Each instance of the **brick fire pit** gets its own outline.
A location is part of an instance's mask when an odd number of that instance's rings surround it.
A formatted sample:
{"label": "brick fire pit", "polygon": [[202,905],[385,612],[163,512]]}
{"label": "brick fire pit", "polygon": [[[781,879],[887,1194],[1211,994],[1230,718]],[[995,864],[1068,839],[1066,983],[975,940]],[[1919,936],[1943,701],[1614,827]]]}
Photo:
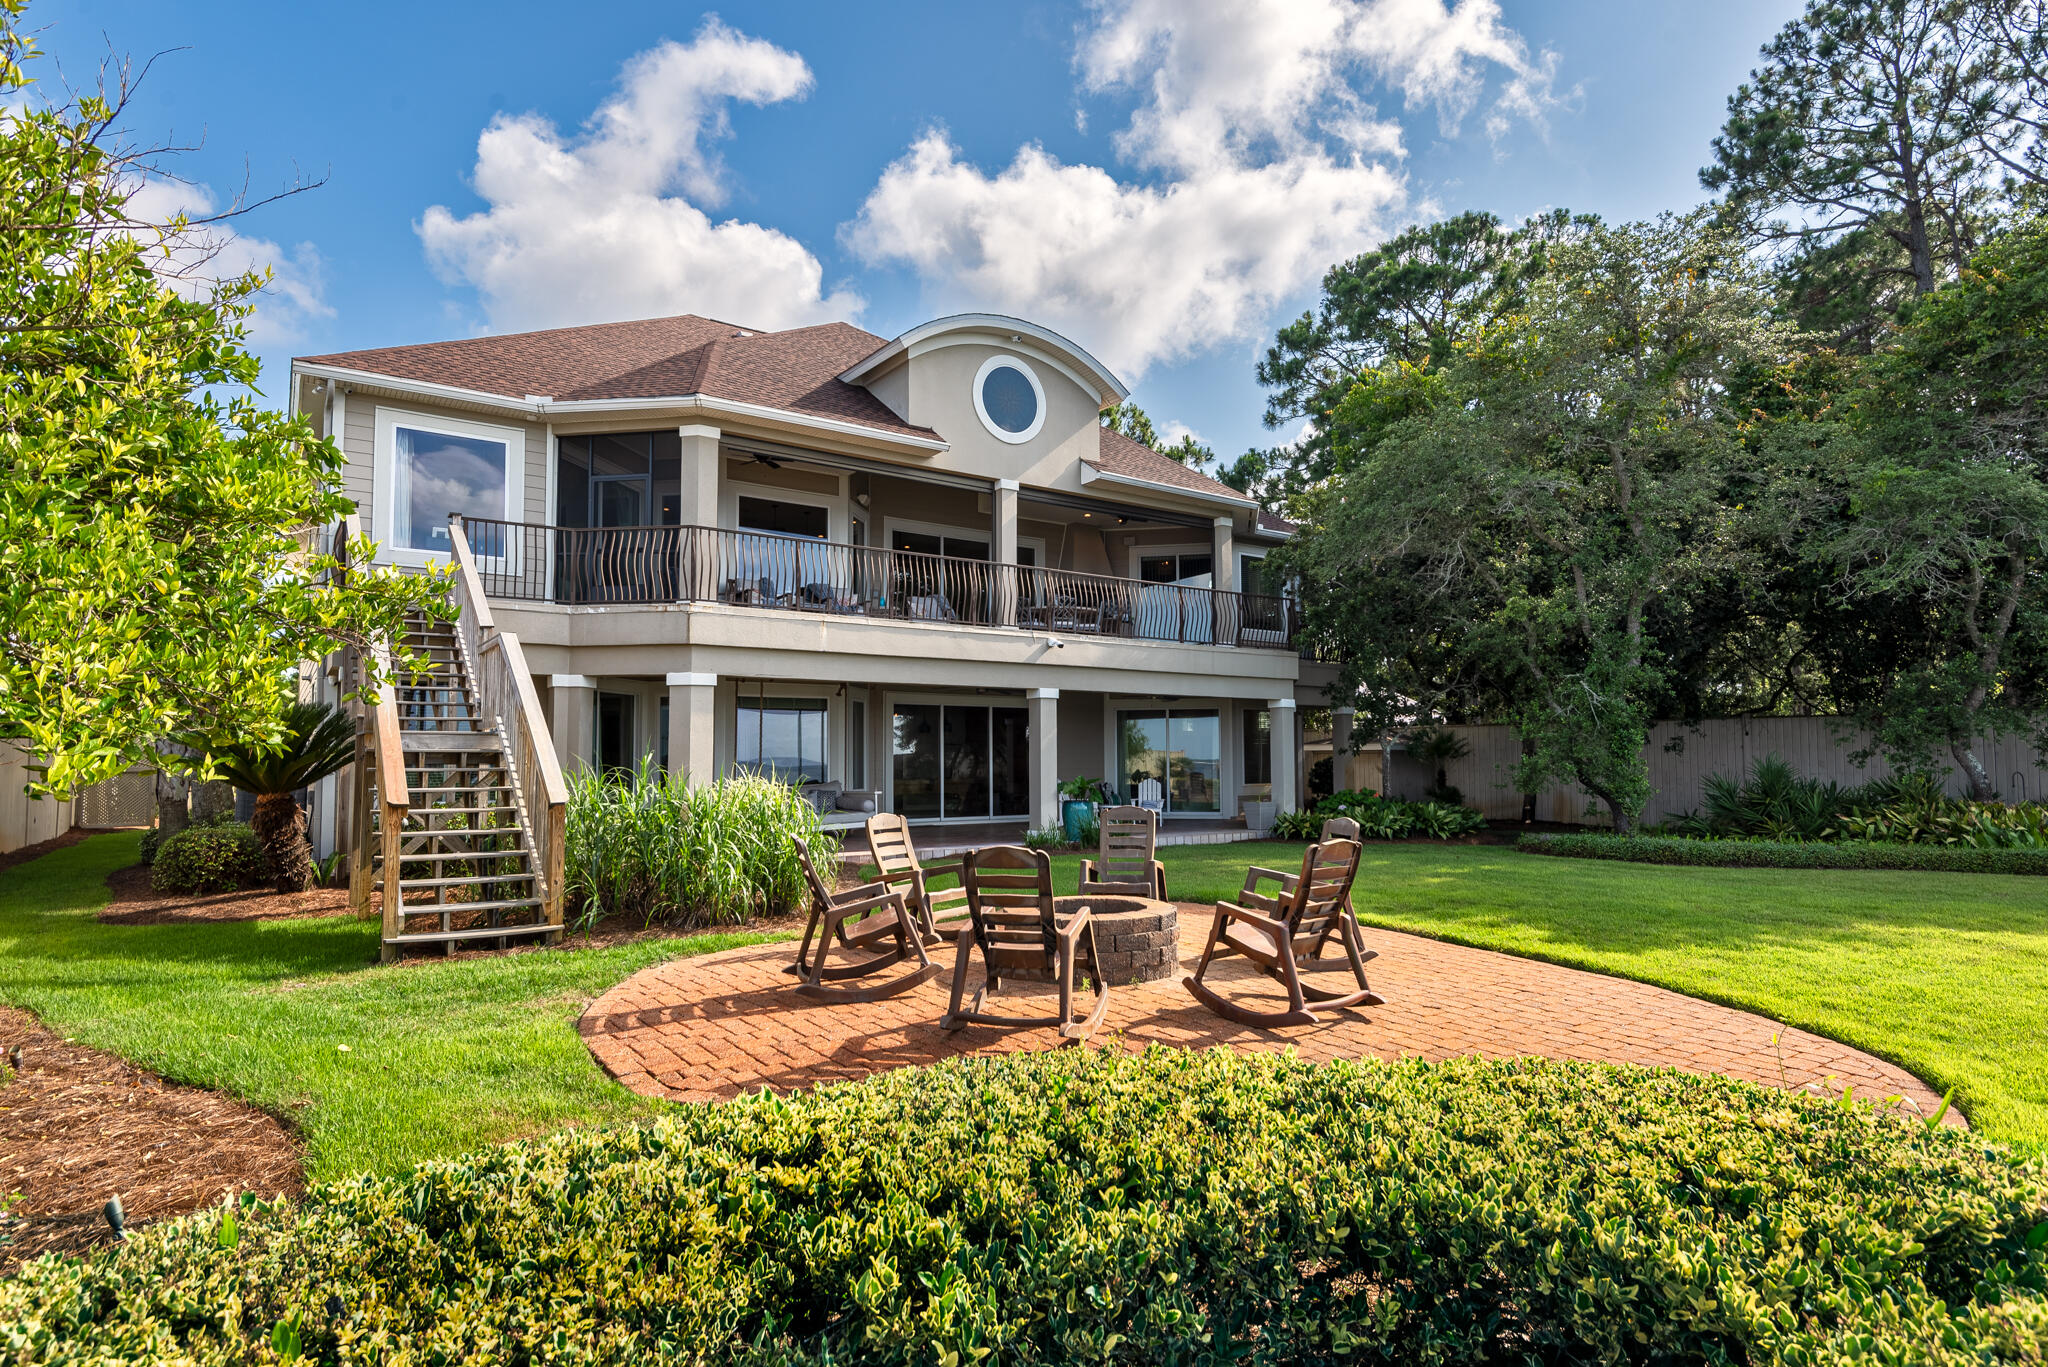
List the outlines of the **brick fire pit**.
{"label": "brick fire pit", "polygon": [[1174,903],[1134,897],[1111,896],[1057,897],[1055,907],[1064,914],[1084,906],[1091,908],[1096,953],[1102,973],[1112,987],[1162,980],[1178,971],[1178,921]]}

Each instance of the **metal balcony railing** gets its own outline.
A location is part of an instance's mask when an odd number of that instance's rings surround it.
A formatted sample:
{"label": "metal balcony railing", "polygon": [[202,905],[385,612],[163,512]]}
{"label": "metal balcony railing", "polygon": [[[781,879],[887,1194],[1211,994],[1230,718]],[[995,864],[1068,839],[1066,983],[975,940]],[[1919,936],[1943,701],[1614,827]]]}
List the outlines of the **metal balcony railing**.
{"label": "metal balcony railing", "polygon": [[706,602],[779,610],[1109,637],[1289,650],[1296,636],[1296,610],[1285,598],[829,542],[800,537],[692,526],[579,528],[472,518],[463,522],[486,598],[583,605]]}

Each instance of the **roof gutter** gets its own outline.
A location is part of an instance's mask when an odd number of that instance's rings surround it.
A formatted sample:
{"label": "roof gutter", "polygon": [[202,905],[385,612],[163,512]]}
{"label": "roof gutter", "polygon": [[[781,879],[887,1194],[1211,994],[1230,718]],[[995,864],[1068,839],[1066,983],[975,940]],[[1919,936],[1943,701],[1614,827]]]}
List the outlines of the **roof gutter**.
{"label": "roof gutter", "polygon": [[394,389],[406,393],[485,407],[542,421],[563,417],[643,411],[695,410],[705,415],[747,418],[848,437],[854,437],[916,451],[936,453],[950,450],[950,444],[942,439],[895,433],[861,424],[701,394],[639,398],[558,401],[550,397],[529,396],[521,401],[506,395],[340,367],[294,361],[293,373],[310,377]]}
{"label": "roof gutter", "polygon": [[1202,502],[1223,505],[1256,513],[1262,506],[1258,501],[1246,498],[1217,494],[1176,485],[1113,473],[1084,460],[1081,464],[1081,480],[1084,486],[1100,483],[1140,490],[1150,493],[1166,493]]}

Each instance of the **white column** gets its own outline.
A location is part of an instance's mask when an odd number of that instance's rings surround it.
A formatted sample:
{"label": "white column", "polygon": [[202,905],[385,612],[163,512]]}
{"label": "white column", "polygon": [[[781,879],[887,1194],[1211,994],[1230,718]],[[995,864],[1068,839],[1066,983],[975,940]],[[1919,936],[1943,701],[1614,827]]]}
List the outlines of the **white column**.
{"label": "white column", "polygon": [[[679,426],[680,456],[679,522],[683,528],[715,528],[719,525],[720,429],[703,423]],[[700,601],[716,599],[721,558],[717,536],[685,530],[677,539],[678,568],[675,576],[679,601]]]}
{"label": "white column", "polygon": [[1236,558],[1234,548],[1234,519],[1230,517],[1216,517],[1213,522],[1212,545],[1213,566],[1212,583],[1217,590],[1232,591],[1238,590]]}
{"label": "white column", "polygon": [[552,674],[550,678],[553,702],[551,727],[560,765],[564,772],[591,767],[595,741],[595,681],[587,676],[576,674]]}
{"label": "white column", "polygon": [[1030,764],[1031,824],[1035,827],[1058,825],[1060,818],[1057,767],[1058,744],[1057,713],[1059,689],[1027,689],[1028,716],[1031,756]]}
{"label": "white column", "polygon": [[1299,804],[1300,747],[1294,697],[1269,699],[1272,785],[1276,814],[1298,810]]}
{"label": "white column", "polygon": [[1002,479],[996,482],[992,496],[992,560],[994,564],[994,592],[991,607],[994,622],[999,625],[1015,623],[1018,598],[1017,566],[1018,554],[1017,545],[1019,485],[1015,480]]}
{"label": "white column", "polygon": [[672,672],[665,675],[669,691],[669,761],[671,774],[683,774],[691,787],[707,785],[716,778],[715,743],[715,700],[718,677],[715,673]]}
{"label": "white column", "polygon": [[1355,709],[1350,707],[1340,707],[1333,710],[1332,755],[1332,791],[1338,791],[1353,788],[1350,778],[1353,757],[1353,741]]}

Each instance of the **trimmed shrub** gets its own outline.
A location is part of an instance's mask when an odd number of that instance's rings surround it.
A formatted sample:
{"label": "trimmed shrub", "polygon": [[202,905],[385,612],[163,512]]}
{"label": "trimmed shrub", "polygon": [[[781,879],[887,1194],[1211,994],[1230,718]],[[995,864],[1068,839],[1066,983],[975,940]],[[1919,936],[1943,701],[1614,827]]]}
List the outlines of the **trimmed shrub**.
{"label": "trimmed shrub", "polygon": [[219,1209],[157,1226],[82,1263],[46,1256],[0,1287],[0,1342],[11,1364],[270,1363],[290,1355],[317,1362],[1068,1364],[1371,1362],[1966,1363],[2037,1359],[2048,1339],[2048,1177],[1972,1136],[1808,1096],[1691,1074],[1533,1060],[1309,1064],[1294,1058],[1151,1049],[960,1059],[797,1095],[673,1109],[643,1129],[583,1130],[318,1188],[298,1202]]}
{"label": "trimmed shrub", "polygon": [[194,825],[161,842],[153,863],[152,886],[157,892],[188,894],[227,891],[262,881],[269,876],[269,863],[260,841],[247,823],[227,822],[213,825]]}
{"label": "trimmed shrub", "polygon": [[2048,850],[1863,842],[1783,842],[1594,834],[1524,834],[1516,843],[1517,850],[1537,854],[1670,865],[1807,869],[1858,869],[2030,875],[2048,875]]}
{"label": "trimmed shrub", "polygon": [[586,925],[615,914],[678,925],[741,924],[760,914],[773,914],[808,903],[809,894],[789,837],[805,839],[822,876],[831,879],[839,838],[822,830],[819,812],[794,786],[765,778],[740,775],[693,789],[643,760],[636,775],[581,772],[570,777],[565,826],[566,900]]}
{"label": "trimmed shrub", "polygon": [[1273,834],[1280,839],[1314,840],[1326,819],[1343,815],[1358,822],[1363,840],[1395,840],[1417,835],[1438,839],[1452,839],[1485,829],[1485,817],[1475,809],[1434,801],[1413,802],[1382,797],[1370,790],[1346,790],[1324,798],[1305,809],[1282,814],[1274,821]]}

